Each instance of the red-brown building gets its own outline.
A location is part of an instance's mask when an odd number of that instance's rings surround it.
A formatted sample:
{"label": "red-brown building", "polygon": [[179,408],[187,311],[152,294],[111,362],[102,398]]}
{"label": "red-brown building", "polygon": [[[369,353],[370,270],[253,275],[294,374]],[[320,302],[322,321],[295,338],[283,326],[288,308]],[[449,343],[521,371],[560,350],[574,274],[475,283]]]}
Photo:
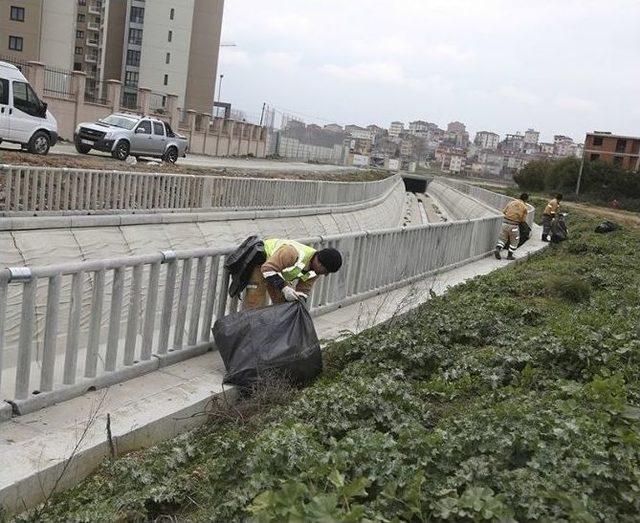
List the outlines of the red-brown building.
{"label": "red-brown building", "polygon": [[588,161],[595,161],[597,160],[616,165],[626,170],[640,171],[640,137],[632,137],[628,136],[614,135],[608,132],[595,132],[593,133],[587,133],[584,146],[584,159]]}

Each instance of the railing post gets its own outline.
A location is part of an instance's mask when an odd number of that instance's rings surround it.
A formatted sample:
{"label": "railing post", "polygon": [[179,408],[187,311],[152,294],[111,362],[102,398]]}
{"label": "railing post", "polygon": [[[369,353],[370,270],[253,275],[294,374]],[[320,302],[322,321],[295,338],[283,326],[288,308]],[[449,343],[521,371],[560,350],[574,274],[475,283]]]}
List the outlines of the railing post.
{"label": "railing post", "polygon": [[107,82],[107,98],[113,112],[118,112],[120,109],[120,102],[121,96],[122,82],[118,80],[114,79],[108,79]]}
{"label": "railing post", "polygon": [[45,82],[44,84],[45,64],[35,61],[29,61],[25,76],[28,80],[30,84],[39,96],[42,97],[44,96],[44,92]]}
{"label": "railing post", "polygon": [[150,110],[150,103],[151,89],[142,87],[138,89],[138,106],[143,115],[148,115]]}

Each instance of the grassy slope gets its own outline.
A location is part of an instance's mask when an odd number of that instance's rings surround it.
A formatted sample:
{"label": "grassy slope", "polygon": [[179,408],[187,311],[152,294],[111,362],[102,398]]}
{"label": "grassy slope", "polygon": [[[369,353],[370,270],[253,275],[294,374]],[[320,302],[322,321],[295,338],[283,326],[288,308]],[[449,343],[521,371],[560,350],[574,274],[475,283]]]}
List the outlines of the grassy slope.
{"label": "grassy slope", "polygon": [[41,520],[143,520],[170,513],[180,520],[234,521],[252,517],[261,521],[361,521],[507,520],[636,521],[640,508],[640,357],[638,292],[640,272],[636,256],[640,232],[633,228],[600,236],[591,232],[598,220],[575,214],[570,217],[571,240],[510,268],[474,280],[429,303],[413,315],[331,346],[326,358],[328,368],[321,380],[283,405],[274,406],[244,422],[216,417],[209,427],[146,451],[105,462],[97,474],[32,517]]}

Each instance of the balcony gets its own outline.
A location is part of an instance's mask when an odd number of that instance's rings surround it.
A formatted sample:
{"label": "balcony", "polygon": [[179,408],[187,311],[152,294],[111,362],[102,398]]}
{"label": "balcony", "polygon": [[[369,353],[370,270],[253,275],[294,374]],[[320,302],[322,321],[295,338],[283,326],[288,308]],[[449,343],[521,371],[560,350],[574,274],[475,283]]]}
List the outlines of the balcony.
{"label": "balcony", "polygon": [[93,63],[97,64],[98,60],[98,58],[97,54],[88,54],[86,55],[85,56],[85,62],[89,63]]}
{"label": "balcony", "polygon": [[86,42],[86,46],[89,47],[99,47],[99,40],[87,38]]}
{"label": "balcony", "polygon": [[101,7],[94,3],[90,3],[88,6],[88,12],[95,15],[99,16],[102,14],[101,9]]}
{"label": "balcony", "polygon": [[87,23],[87,29],[91,31],[95,31],[98,32],[100,31],[100,27],[99,23],[95,22],[96,21],[92,21]]}

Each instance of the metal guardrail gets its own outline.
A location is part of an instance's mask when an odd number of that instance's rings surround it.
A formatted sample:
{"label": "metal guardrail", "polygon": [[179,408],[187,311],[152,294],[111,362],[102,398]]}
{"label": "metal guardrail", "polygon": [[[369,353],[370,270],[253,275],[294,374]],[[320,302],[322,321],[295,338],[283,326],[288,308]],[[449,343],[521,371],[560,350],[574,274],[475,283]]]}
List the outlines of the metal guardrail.
{"label": "metal guardrail", "polygon": [[384,195],[401,180],[398,175],[374,182],[338,182],[202,176],[148,173],[29,167],[4,165],[0,169],[0,182],[4,187],[4,201],[0,201],[0,212],[7,216],[14,214],[58,213],[83,211],[89,213],[121,211],[129,213],[133,210],[237,208],[258,209],[345,205],[367,201]]}
{"label": "metal guardrail", "polygon": [[[438,177],[434,179],[459,191],[495,209],[502,210],[513,198],[508,196],[493,192],[483,188],[457,180],[449,178]],[[532,226],[535,214],[535,208],[527,203],[528,210],[527,223]]]}
{"label": "metal guardrail", "polygon": [[[178,252],[168,251],[133,257],[29,268],[25,267],[0,270],[0,389],[19,415],[142,374],[213,349],[211,327],[215,319],[238,310],[242,302],[228,299],[229,276],[223,269],[225,258],[236,246],[228,246]],[[440,271],[483,257],[493,249],[501,221],[500,216],[403,228],[300,239],[309,245],[335,247],[343,253],[344,262],[342,271],[320,279],[310,297],[310,309],[317,314],[408,284]],[[5,347],[5,335],[10,327],[20,328],[17,345]],[[71,296],[64,304],[62,295]]]}
{"label": "metal guardrail", "polygon": [[[142,374],[204,352],[212,348],[210,329],[214,320],[239,309],[239,300],[227,300],[228,276],[222,269],[226,257],[235,247],[230,246],[217,249],[160,253],[128,258],[0,271],[0,353],[6,361],[0,361],[2,379],[10,381],[0,387],[17,412],[22,413]],[[367,233],[346,234],[327,238],[308,238],[302,240],[315,246],[331,246],[340,250],[344,257],[344,270],[319,281],[310,298],[311,311],[322,312],[409,283],[436,271],[460,264],[487,253],[493,246],[500,221],[500,217]],[[3,347],[8,296],[20,303],[18,346],[8,351]],[[71,287],[69,303],[61,303],[61,289]]]}

